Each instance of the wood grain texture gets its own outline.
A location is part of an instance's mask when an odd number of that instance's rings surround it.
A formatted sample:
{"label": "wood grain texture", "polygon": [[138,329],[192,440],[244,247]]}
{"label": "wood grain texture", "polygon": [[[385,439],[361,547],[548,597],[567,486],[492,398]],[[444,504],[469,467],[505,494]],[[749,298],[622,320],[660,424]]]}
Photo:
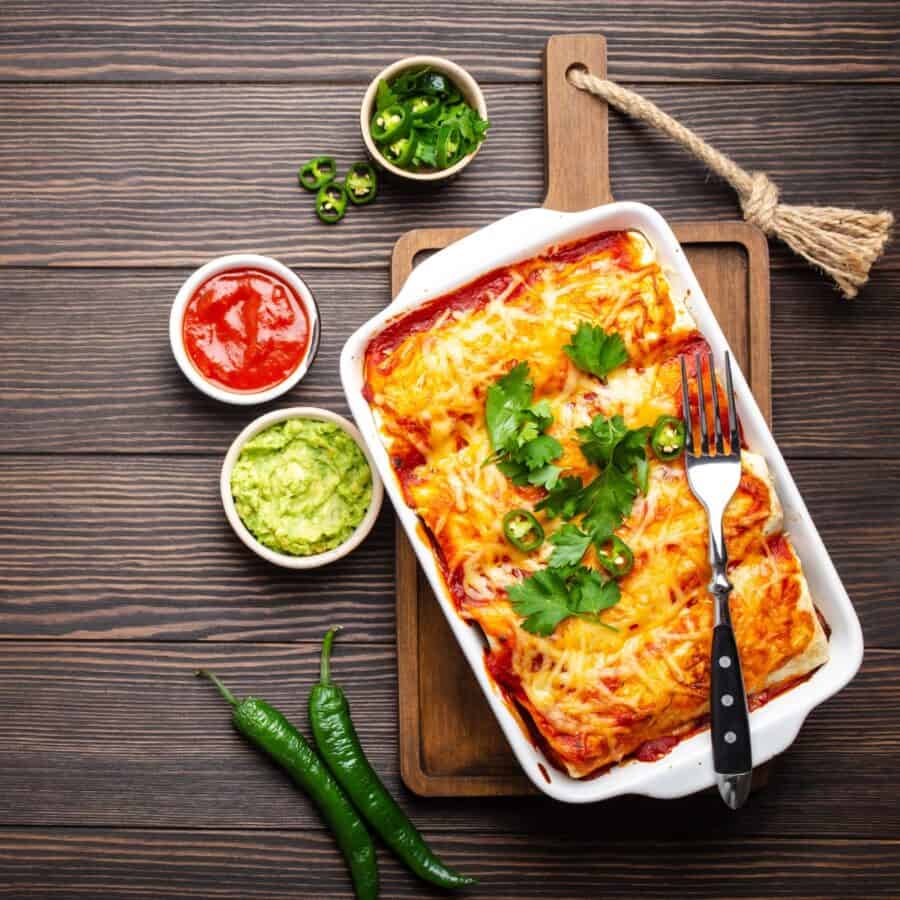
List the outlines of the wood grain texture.
{"label": "wood grain texture", "polygon": [[0,636],[67,636],[72,638],[286,640],[321,632],[337,617],[355,622],[356,640],[388,640],[393,632],[392,515],[386,506],[371,535],[354,553],[326,568],[304,572],[276,568],[248,551],[233,533],[224,516],[218,490],[220,458],[6,457],[0,463],[0,494],[4,499],[0,515]]}
{"label": "wood grain texture", "polygon": [[[109,266],[196,266],[212,256],[237,250],[263,251],[297,267],[383,266],[398,235],[414,226],[480,225],[519,209],[539,205],[543,197],[543,104],[539,85],[487,85],[486,96],[494,128],[475,164],[449,188],[432,192],[385,183],[375,206],[352,211],[338,227],[326,228],[315,217],[311,197],[296,186],[296,170],[304,160],[328,150],[345,166],[364,154],[357,122],[362,86],[335,89],[325,85],[0,85],[0,264]],[[900,85],[823,86],[647,85],[646,95],[749,169],[764,169],[783,187],[785,200],[900,209],[900,157],[893,152],[900,123]],[[734,191],[710,177],[699,163],[659,134],[616,115],[610,117],[610,165],[614,197],[648,202],[668,217],[684,220],[733,219],[740,216]],[[882,265],[900,266],[900,249],[895,245]],[[786,265],[791,256],[780,250],[772,255],[775,266]],[[864,290],[857,303],[871,300]]]}
{"label": "wood grain texture", "polygon": [[[807,841],[747,840],[737,844],[713,838],[700,844],[685,839],[642,843],[637,853],[633,844],[617,841],[594,842],[585,836],[565,839],[551,834],[531,844],[514,834],[437,835],[436,847],[452,865],[480,878],[479,894],[499,900],[520,900],[524,895],[552,900],[583,900],[594,897],[632,900],[636,891],[649,900],[720,900],[723,882],[728,885],[728,897],[815,900],[828,896],[847,898],[895,898],[900,868],[897,842],[811,839]],[[84,897],[112,900],[178,900],[193,896],[226,900],[281,900],[286,897],[342,899],[354,896],[332,841],[322,830],[269,832],[143,831],[11,829],[0,832],[0,856],[6,876],[1,892],[7,896],[43,900]],[[446,897],[446,893],[419,883],[383,851],[379,856],[383,896],[393,899]]]}
{"label": "wood grain texture", "polygon": [[[233,436],[252,418],[251,412],[215,403],[192,388],[176,367],[168,345],[167,320],[170,303],[189,270],[55,270],[6,269],[0,300],[0,407],[5,428],[0,436],[0,452],[75,452],[208,453],[223,456]],[[897,457],[900,453],[900,406],[892,400],[900,391],[900,281],[900,273],[876,268],[867,299],[845,304],[821,277],[799,265],[772,273],[772,321],[775,436],[787,457]],[[307,378],[274,406],[310,404],[348,412],[336,373],[340,348],[353,331],[385,306],[391,295],[387,270],[315,270],[302,270],[322,309],[324,325],[320,352]]]}
{"label": "wood grain texture", "polygon": [[545,164],[546,192],[542,206],[550,210],[576,212],[612,201],[609,170],[607,106],[571,84],[566,76],[571,66],[586,69],[601,78],[607,77],[607,47],[603,36],[556,35],[547,42],[543,57]]}
{"label": "wood grain texture", "polygon": [[535,0],[531,2],[458,0],[452,7],[434,0],[417,4],[414,16],[399,19],[393,5],[344,0],[340,3],[307,2],[301,11],[285,0],[267,0],[250,5],[230,0],[211,5],[195,0],[174,6],[161,0],[126,6],[107,0],[71,0],[64,4],[42,4],[34,0],[5,0],[0,12],[0,79],[183,80],[245,81],[268,80],[368,81],[379,69],[398,58],[417,53],[441,53],[472,69],[478,79],[539,80],[539,54],[551,33],[603,32],[612,46],[610,71],[615,78],[777,81],[820,80],[895,80],[899,78],[897,12],[891,2],[742,2],[731,0],[694,4],[661,0],[636,4],[630,0],[614,0],[599,7],[591,0]]}
{"label": "wood grain texture", "polygon": [[[373,532],[359,550],[326,569],[297,573],[269,566],[245,548],[227,526],[218,494],[219,458],[22,456],[6,455],[0,466],[0,637],[40,637],[154,639],[296,640],[324,630],[336,616],[355,622],[357,641],[394,640],[393,517],[387,504]],[[900,559],[897,555],[897,523],[900,518],[900,461],[879,461],[875,477],[861,477],[858,462],[838,460],[792,460],[791,470],[860,615],[869,646],[900,647],[900,608],[884,601],[900,582]]]}
{"label": "wood grain texture", "polygon": [[[147,828],[312,829],[328,841],[310,802],[290,786],[282,773],[246,745],[229,724],[229,710],[211,686],[191,674],[200,665],[214,670],[240,695],[251,693],[275,704],[307,734],[306,698],[317,675],[320,632],[310,629],[307,641],[295,644],[0,641],[0,747],[0,819],[7,828],[47,826]],[[335,646],[334,676],[347,692],[361,739],[379,773],[419,825],[429,834],[452,835],[495,833],[540,855],[550,845],[587,839],[608,862],[607,842],[628,841],[634,854],[644,841],[690,840],[697,844],[728,839],[735,848],[749,838],[803,838],[813,823],[820,838],[900,840],[900,811],[894,794],[882,789],[900,750],[900,733],[883,725],[900,717],[900,652],[870,651],[858,678],[840,694],[813,712],[793,746],[778,760],[769,783],[738,816],[732,816],[713,792],[668,802],[628,796],[596,806],[570,806],[542,796],[475,801],[416,797],[403,788],[398,773],[396,658],[393,643],[361,646],[351,617],[337,614],[334,619],[349,626]],[[459,650],[450,642],[438,665],[452,665]],[[509,771],[514,764],[508,752],[496,765]]]}
{"label": "wood grain texture", "polygon": [[[379,771],[442,854],[483,879],[475,897],[683,897],[897,897],[900,813],[894,790],[900,708],[900,653],[869,649],[860,677],[812,715],[766,788],[736,817],[711,794],[663,804],[636,797],[578,810],[537,797],[478,803],[414,798],[399,782],[390,513],[358,552],[327,571],[300,576],[266,567],[242,548],[224,523],[215,488],[219,461],[232,436],[253,415],[206,402],[183,381],[169,357],[164,325],[170,301],[188,271],[215,254],[241,249],[266,251],[301,269],[327,312],[322,353],[309,378],[285,400],[345,409],[336,376],[337,353],[347,335],[388,300],[388,250],[401,232],[424,225],[478,226],[544,197],[540,52],[553,32],[605,33],[610,45],[610,75],[637,88],[743,165],[771,173],[789,201],[900,209],[900,61],[896,2],[770,2],[652,0],[419,3],[413,17],[398,23],[395,6],[347,0],[299,5],[284,0],[145,2],[4,0],[0,12],[0,342],[0,898],[217,898],[350,897],[344,865],[311,806],[232,732],[218,697],[188,674],[197,664],[212,664],[238,688],[261,692],[301,720],[322,630],[336,619],[348,625],[336,656],[365,743]],[[855,305],[841,305],[826,282],[772,244],[775,431],[861,614],[869,646],[897,647],[898,427],[900,248],[894,246]],[[446,191],[420,195],[386,184],[376,206],[325,230],[294,183],[298,163],[329,150],[345,165],[363,154],[355,117],[365,83],[381,66],[409,52],[449,54],[484,83],[495,129],[476,165]],[[609,120],[612,189],[618,198],[648,201],[671,219],[733,219],[739,213],[733,193],[662,137],[614,114]],[[434,897],[379,849],[385,897]],[[869,467],[852,458],[889,455],[896,459]]]}

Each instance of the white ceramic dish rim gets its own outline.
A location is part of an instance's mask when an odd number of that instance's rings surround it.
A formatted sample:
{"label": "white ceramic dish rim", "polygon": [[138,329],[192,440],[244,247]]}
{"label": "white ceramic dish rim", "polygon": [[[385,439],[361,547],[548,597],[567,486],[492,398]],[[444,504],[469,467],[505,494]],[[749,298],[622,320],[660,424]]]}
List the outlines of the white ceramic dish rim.
{"label": "white ceramic dish rim", "polygon": [[[345,418],[328,410],[314,407],[293,407],[272,411],[257,418],[244,428],[233,441],[224,459],[220,476],[220,493],[227,520],[241,541],[259,556],[276,565],[289,569],[306,570],[327,565],[345,556],[357,547],[370,533],[379,514],[383,501],[383,484],[369,448],[354,424]],[[294,556],[277,552],[259,542],[247,528],[237,512],[230,486],[231,473],[245,443],[270,425],[293,418],[307,418],[336,424],[351,436],[363,452],[372,474],[372,497],[368,511],[356,529],[344,542],[328,551],[308,556]]]}
{"label": "white ceramic dish rim", "polygon": [[[489,225],[430,257],[415,269],[394,301],[355,333],[344,346],[341,358],[341,377],[350,407],[383,477],[389,495],[450,626],[522,768],[538,789],[558,800],[576,803],[591,802],[630,793],[667,799],[682,796],[713,786],[714,774],[708,730],[681,741],[668,755],[655,762],[626,761],[589,780],[576,780],[556,769],[525,735],[498,688],[489,677],[484,666],[484,640],[476,627],[465,624],[456,611],[430,547],[419,534],[416,515],[406,504],[367,402],[362,395],[364,350],[371,339],[395,316],[468,282],[493,268],[535,255],[554,243],[576,239],[603,230],[633,229],[641,232],[651,243],[675,293],[683,297],[720,365],[728,344],[674,234],[660,214],[644,204],[614,203],[577,213],[561,213],[543,209],[524,210]],[[814,601],[831,627],[830,660],[805,681],[751,713],[751,731],[755,766],[782,752],[792,743],[809,712],[848,684],[862,662],[863,642],[858,618],[785,462],[741,372],[736,369],[734,382],[739,412],[749,447],[766,458],[785,511],[785,526],[802,562]],[[549,782],[541,772],[540,765],[549,773]]]}
{"label": "white ceramic dish rim", "polygon": [[[183,374],[198,390],[219,401],[235,405],[258,405],[279,397],[295,386],[306,374],[315,358],[319,346],[321,325],[317,305],[313,295],[303,279],[281,262],[270,257],[258,254],[236,253],[215,258],[197,269],[186,279],[177,293],[170,312],[169,335],[173,354]],[[194,365],[187,354],[183,339],[183,321],[186,305],[199,287],[209,278],[226,271],[240,268],[254,268],[269,272],[279,277],[292,287],[302,302],[309,323],[309,342],[303,358],[295,371],[283,381],[265,391],[247,392],[232,391],[209,382]]]}
{"label": "white ceramic dish rim", "polygon": [[483,145],[483,141],[469,154],[447,169],[430,172],[413,172],[393,165],[380,152],[371,136],[369,128],[379,81],[393,77],[404,70],[420,66],[429,66],[450,77],[460,89],[467,102],[477,110],[481,118],[488,119],[486,100],[477,82],[469,72],[449,59],[436,56],[421,55],[403,58],[384,68],[370,83],[364,95],[360,110],[360,122],[361,134],[369,154],[377,164],[395,176],[414,182],[431,183],[444,181],[455,176],[471,163]]}

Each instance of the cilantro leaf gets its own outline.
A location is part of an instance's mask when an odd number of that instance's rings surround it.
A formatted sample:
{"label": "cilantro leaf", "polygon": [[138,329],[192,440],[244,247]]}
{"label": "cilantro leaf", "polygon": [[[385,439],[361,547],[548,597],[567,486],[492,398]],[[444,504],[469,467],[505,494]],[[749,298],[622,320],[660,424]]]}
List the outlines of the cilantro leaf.
{"label": "cilantro leaf", "polygon": [[537,572],[523,581],[508,588],[508,595],[516,613],[526,618],[521,627],[530,632],[544,636],[551,635],[560,622],[572,615],[572,611],[569,606],[569,595],[565,580],[559,573],[548,568]]}
{"label": "cilantro leaf", "polygon": [[524,617],[522,624],[523,629],[542,636],[549,636],[563,620],[574,615],[607,627],[599,618],[599,613],[617,603],[621,597],[617,583],[605,580],[598,571],[578,565],[542,569],[506,591],[516,614]]}
{"label": "cilantro leaf", "polygon": [[598,571],[580,565],[572,578],[574,583],[571,592],[574,596],[574,603],[579,614],[596,614],[619,603],[621,594],[619,586],[615,581],[605,579]]}
{"label": "cilantro leaf", "polygon": [[530,440],[522,446],[518,456],[525,465],[531,470],[539,469],[556,459],[562,454],[563,448],[559,441],[549,435],[544,434]]}
{"label": "cilantro leaf", "polygon": [[653,428],[647,426],[628,431],[615,448],[613,455],[613,461],[618,468],[625,471],[637,465],[639,461],[646,461],[646,442]]}
{"label": "cilantro leaf", "polygon": [[376,111],[380,112],[397,102],[397,97],[391,89],[386,80],[380,79],[378,85],[376,99]]}
{"label": "cilantro leaf", "polygon": [[629,473],[625,473],[614,466],[609,466],[584,489],[578,503],[577,512],[583,514],[582,526],[598,542],[607,539],[612,533],[630,513],[639,488]]}
{"label": "cilantro leaf", "polygon": [[534,385],[529,378],[528,363],[519,363],[488,388],[485,417],[493,452],[484,464],[496,463],[501,472],[519,486],[530,484],[551,488],[557,483],[561,469],[550,464],[563,453],[563,447],[555,438],[544,433],[554,419],[548,399],[544,399],[532,405]]}
{"label": "cilantro leaf", "polygon": [[495,451],[506,450],[510,442],[517,434],[520,424],[520,413],[531,404],[534,386],[528,377],[529,371],[527,363],[519,363],[488,388],[486,403],[486,422],[492,447]]}
{"label": "cilantro leaf", "polygon": [[608,419],[601,415],[593,419],[590,426],[577,429],[577,433],[581,440],[580,448],[586,460],[602,468],[608,466],[613,460],[614,453],[621,442],[630,434],[624,419],[620,414]]}
{"label": "cilantro leaf", "polygon": [[562,348],[578,368],[603,380],[610,371],[628,361],[628,354],[623,340],[618,333],[606,333],[600,326],[593,326],[588,322],[580,323],[569,344]]}
{"label": "cilantro leaf", "polygon": [[634,476],[635,482],[642,493],[646,494],[648,490],[649,480],[649,463],[645,454],[635,461],[634,470]]}
{"label": "cilantro leaf", "polygon": [[549,464],[530,472],[527,476],[527,482],[532,485],[546,488],[547,490],[551,490],[556,486],[562,471],[558,466]]}
{"label": "cilantro leaf", "polygon": [[583,532],[576,525],[566,524],[552,535],[549,540],[555,546],[549,562],[550,567],[574,566],[579,564],[591,542],[591,535]]}
{"label": "cilantro leaf", "polygon": [[583,482],[579,476],[563,476],[549,491],[548,496],[535,505],[536,510],[544,510],[549,518],[555,518],[561,516],[565,519],[570,519],[576,514],[583,487]]}

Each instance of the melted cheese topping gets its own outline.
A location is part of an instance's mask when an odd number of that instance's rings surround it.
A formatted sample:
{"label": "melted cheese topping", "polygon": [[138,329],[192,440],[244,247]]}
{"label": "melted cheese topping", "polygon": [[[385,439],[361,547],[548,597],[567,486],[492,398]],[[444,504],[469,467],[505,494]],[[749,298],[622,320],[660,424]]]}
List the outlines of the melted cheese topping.
{"label": "melted cheese topping", "polygon": [[[597,472],[581,455],[576,431],[598,415],[622,415],[630,428],[653,424],[660,414],[681,415],[679,355],[706,347],[684,305],[673,298],[645,240],[634,232],[601,234],[489,274],[471,286],[432,302],[395,322],[370,344],[366,357],[366,391],[407,499],[429,530],[445,578],[462,616],[479,624],[488,638],[487,667],[512,701],[528,713],[546,750],[571,774],[580,777],[624,758],[650,741],[687,731],[708,710],[709,658],[712,622],[705,514],[689,490],[682,461],[663,463],[651,457],[648,488],[617,532],[634,552],[635,566],[621,582],[622,600],[602,616],[616,631],[574,617],[564,620],[548,638],[526,632],[506,597],[507,587],[547,565],[551,545],[525,555],[505,541],[500,523],[506,510],[535,507],[544,489],[515,487],[494,465],[482,465],[491,452],[484,416],[486,389],[520,360],[528,362],[537,400],[547,399],[555,417],[549,431],[565,448],[558,465],[587,482]],[[771,687],[773,673],[802,674],[824,661],[825,641],[796,556],[781,531],[783,517],[764,460],[744,451],[741,484],[725,515],[725,527],[733,581],[732,610],[748,692]],[[611,373],[605,384],[574,366],[562,349],[584,319],[622,335],[630,361]],[[594,549],[588,550],[583,564],[598,567]],[[558,525],[538,513],[548,535]]]}

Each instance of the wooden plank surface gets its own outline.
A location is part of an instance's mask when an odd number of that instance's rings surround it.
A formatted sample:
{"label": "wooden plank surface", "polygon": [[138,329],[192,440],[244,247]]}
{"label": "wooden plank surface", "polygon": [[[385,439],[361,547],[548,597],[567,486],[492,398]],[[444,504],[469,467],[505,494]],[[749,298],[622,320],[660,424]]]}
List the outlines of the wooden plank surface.
{"label": "wooden plank surface", "polygon": [[[393,517],[386,505],[372,535],[355,552],[326,570],[295,572],[273,568],[246,551],[225,522],[218,493],[219,457],[75,456],[7,455],[0,457],[0,609],[0,638],[43,637],[196,640],[296,640],[320,634],[336,614],[354,624],[356,641],[394,640]],[[897,523],[900,519],[900,460],[879,461],[876,477],[860,477],[861,464],[854,460],[836,459],[828,461],[793,459],[790,467],[858,611],[870,646],[900,648],[900,606],[888,601],[897,585]]]}
{"label": "wooden plank surface", "polygon": [[[0,820],[8,827],[240,828],[282,829],[318,827],[317,813],[305,797],[286,786],[284,774],[258,757],[231,728],[228,709],[209,684],[192,676],[198,666],[210,667],[238,693],[263,696],[283,710],[307,735],[306,699],[317,674],[319,641],[305,640],[297,643],[84,641],[0,641],[0,746],[4,747],[0,779]],[[707,794],[662,803],[638,797],[619,798],[600,807],[561,805],[541,796],[480,802],[417,797],[403,788],[398,769],[396,662],[393,643],[361,645],[351,617],[336,614],[332,620],[348,625],[335,648],[335,675],[347,692],[362,740],[379,772],[407,810],[431,832],[590,835],[595,842],[668,838],[675,822],[689,821],[694,838],[803,837],[814,820],[818,836],[900,840],[900,807],[881,785],[900,749],[900,733],[877,725],[900,714],[900,652],[869,652],[861,675],[849,688],[814,712],[797,740],[740,817],[730,816],[716,796]],[[875,733],[873,740],[855,740],[860,733]]]}
{"label": "wooden plank surface", "polygon": [[[544,195],[543,104],[540,84],[486,86],[486,98],[494,129],[474,165],[447,189],[425,192],[392,183],[381,186],[377,207],[352,211],[337,228],[322,229],[309,196],[295,185],[298,164],[327,150],[345,166],[364,154],[357,121],[363,86],[295,85],[0,85],[0,263],[9,265],[146,266],[196,266],[211,256],[237,250],[267,252],[306,272],[312,267],[354,266],[383,267],[398,236],[412,227],[483,224],[524,207],[540,205]],[[900,208],[900,158],[894,151],[900,124],[900,85],[809,86],[687,85],[640,85],[645,95],[750,169],[764,169],[783,187],[787,201]],[[669,218],[685,220],[734,219],[739,213],[735,193],[667,139],[616,114],[610,114],[611,191],[617,199],[648,202]],[[889,249],[889,264],[900,268],[900,248]],[[786,252],[772,255],[777,267],[791,259]]]}
{"label": "wooden plank surface", "polygon": [[534,0],[530,2],[457,0],[450,9],[438,0],[417,3],[414,14],[398,17],[395,6],[361,1],[306,2],[301,9],[286,0],[259,0],[251,4],[230,0],[211,5],[198,0],[173,5],[162,0],[125,5],[109,0],[71,0],[64,4],[43,4],[35,0],[6,0],[0,11],[0,78],[65,80],[314,80],[324,82],[361,82],[395,59],[433,48],[472,68],[477,77],[511,81],[540,79],[539,57],[546,38],[555,33],[603,32],[612,45],[611,72],[614,77],[771,81],[897,80],[899,75],[897,10],[891,0],[856,2],[796,0],[775,3],[708,0],[701,6],[683,2],[615,0],[599,6],[592,0]]}
{"label": "wooden plank surface", "polygon": [[[527,896],[552,900],[582,900],[592,897],[632,900],[637,889],[641,898],[722,900],[722,881],[727,879],[729,897],[816,900],[829,896],[867,900],[895,897],[900,868],[898,842],[814,838],[804,842],[761,838],[740,841],[673,839],[661,842],[639,841],[640,852],[633,843],[606,840],[601,847],[584,835],[544,835],[538,842],[523,833],[441,835],[424,831],[450,863],[476,875],[494,900],[519,900],[527,889]],[[0,857],[8,874],[3,889],[7,896],[43,900],[69,900],[80,897],[132,900],[136,897],[178,900],[193,896],[231,900],[296,897],[353,898],[330,837],[321,829],[268,832],[189,830],[118,831],[107,829],[41,829],[0,831]],[[380,853],[383,896],[398,900],[447,897],[445,893],[416,881],[387,854]]]}
{"label": "wooden plank surface", "polygon": [[[773,388],[776,434],[861,615],[868,645],[863,671],[847,690],[815,711],[762,793],[737,817],[710,796],[663,803],[633,797],[577,811],[537,797],[475,802],[415,798],[399,782],[391,517],[387,510],[365,546],[328,572],[300,575],[267,568],[243,551],[224,523],[216,494],[216,471],[229,440],[252,415],[208,403],[187,387],[170,361],[165,325],[169,302],[188,271],[214,254],[241,248],[273,253],[301,270],[324,307],[324,347],[311,376],[286,399],[345,410],[335,370],[344,337],[388,300],[388,250],[400,232],[425,224],[475,226],[543,199],[540,49],[553,31],[604,31],[610,43],[610,75],[632,84],[745,165],[772,173],[788,200],[900,209],[898,23],[895,2],[651,2],[427,3],[406,23],[388,6],[343,0],[300,7],[278,0],[234,4],[7,0],[0,11],[0,452],[0,896],[38,898],[349,897],[344,864],[310,806],[231,732],[223,706],[189,671],[211,662],[236,685],[268,696],[301,721],[321,631],[336,619],[349,626],[337,654],[364,742],[386,781],[442,853],[483,880],[473,897],[722,897],[836,897],[900,897],[900,820],[894,783],[900,722],[896,587],[900,580],[900,404],[900,251],[895,245],[855,304],[843,304],[821,278],[772,245]],[[384,62],[420,50],[448,54],[485,83],[495,129],[476,165],[445,191],[418,196],[387,186],[375,206],[330,230],[319,226],[294,182],[297,163],[327,149],[346,163],[362,154],[354,116],[364,84]],[[610,117],[611,181],[616,197],[650,202],[671,218],[735,218],[735,196],[665,140],[615,115]],[[432,896],[379,849],[386,897]]]}
{"label": "wooden plank surface", "polygon": [[[6,429],[0,442],[1,452],[224,454],[232,438],[248,419],[246,411],[212,402],[190,387],[173,364],[167,336],[167,315],[173,297],[191,270],[92,270],[12,268],[4,270],[4,289],[0,294],[0,397]],[[784,454],[793,457],[900,457],[900,405],[884,401],[900,392],[900,355],[894,351],[900,338],[900,273],[877,268],[865,300],[842,304],[828,284],[797,265],[773,273],[771,314],[775,436]],[[377,270],[302,269],[325,318],[319,354],[310,374],[279,403],[322,405],[345,414],[348,410],[335,372],[340,348],[353,331],[383,307],[391,293],[387,267]]]}

